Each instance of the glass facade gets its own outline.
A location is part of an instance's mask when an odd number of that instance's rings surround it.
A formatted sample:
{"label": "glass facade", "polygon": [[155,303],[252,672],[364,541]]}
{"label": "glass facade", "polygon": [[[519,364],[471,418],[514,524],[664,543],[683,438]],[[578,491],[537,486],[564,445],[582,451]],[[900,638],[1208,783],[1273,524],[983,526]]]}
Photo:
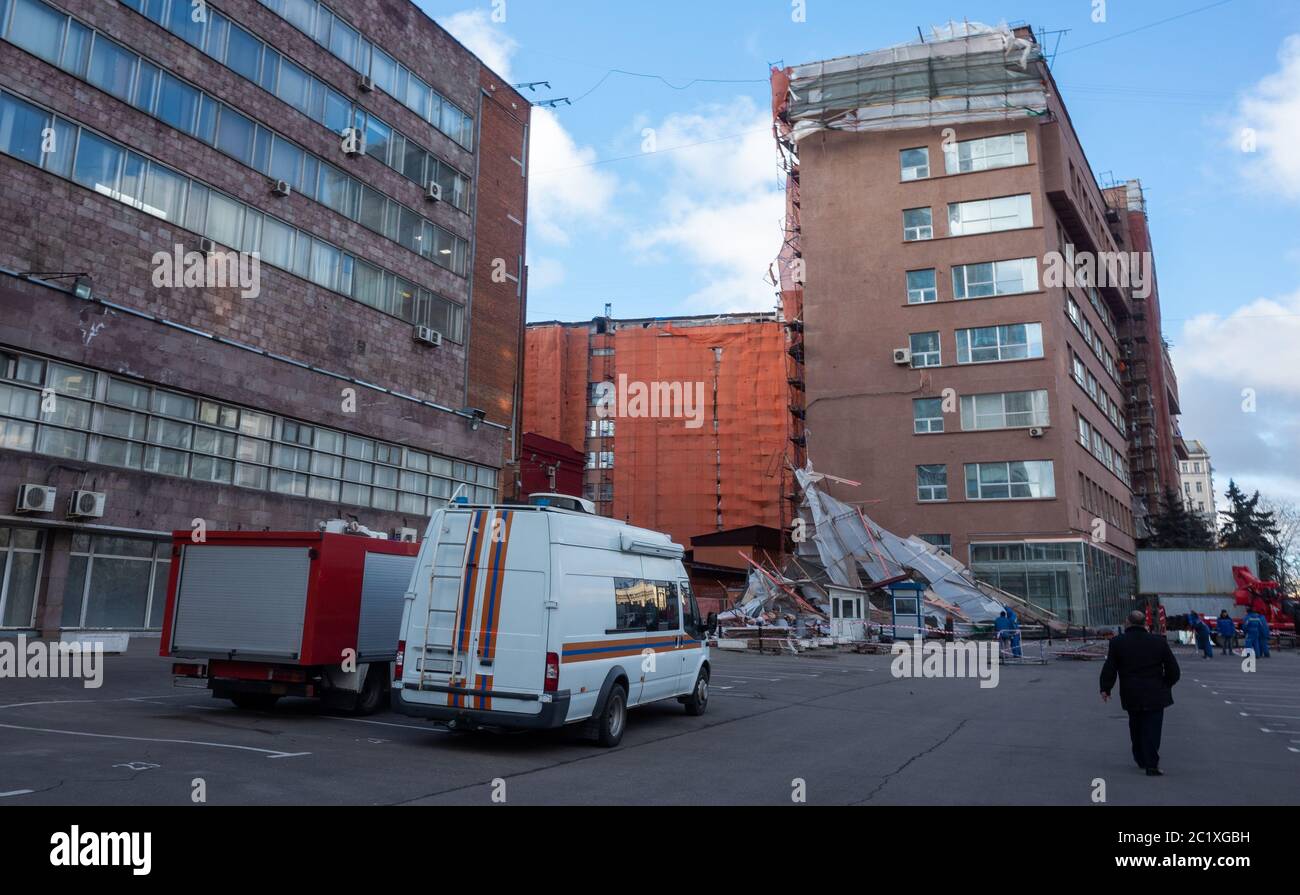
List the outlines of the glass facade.
{"label": "glass facade", "polygon": [[[337,247],[100,136],[87,129],[0,90],[0,151],[72,180],[104,196],[206,236],[230,248],[257,254],[267,263],[403,320],[434,328],[456,343],[463,339],[463,307],[341,250]],[[44,132],[51,127],[56,135],[54,152],[40,152]]]}
{"label": "glass facade", "polygon": [[170,541],[82,534],[74,534],[64,592],[61,625],[62,629],[160,630],[164,613],[170,568]]}
{"label": "glass facade", "polygon": [[40,580],[45,532],[37,529],[0,527],[0,629],[25,629],[34,626],[38,585]]}
{"label": "glass facade", "polygon": [[380,510],[427,516],[457,491],[477,504],[495,500],[497,475],[494,469],[206,398],[17,353],[0,351],[0,447],[196,480]]}
{"label": "glass facade", "polygon": [[1022,598],[1035,605],[1053,613],[1061,620],[1073,625],[1111,626],[1121,624],[1136,591],[1136,566],[1086,542],[970,544],[970,568],[978,579]]}

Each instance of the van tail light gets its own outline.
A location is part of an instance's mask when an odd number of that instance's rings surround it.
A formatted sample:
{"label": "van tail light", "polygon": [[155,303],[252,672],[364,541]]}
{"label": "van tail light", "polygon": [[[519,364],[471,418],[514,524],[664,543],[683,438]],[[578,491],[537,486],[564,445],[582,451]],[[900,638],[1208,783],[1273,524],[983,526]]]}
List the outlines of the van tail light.
{"label": "van tail light", "polygon": [[553,693],[558,690],[558,685],[560,670],[559,656],[555,653],[547,653],[546,656],[544,688],[544,692]]}
{"label": "van tail light", "polygon": [[403,679],[404,665],[404,661],[406,649],[406,640],[399,640],[396,657],[394,665],[394,680],[399,682]]}

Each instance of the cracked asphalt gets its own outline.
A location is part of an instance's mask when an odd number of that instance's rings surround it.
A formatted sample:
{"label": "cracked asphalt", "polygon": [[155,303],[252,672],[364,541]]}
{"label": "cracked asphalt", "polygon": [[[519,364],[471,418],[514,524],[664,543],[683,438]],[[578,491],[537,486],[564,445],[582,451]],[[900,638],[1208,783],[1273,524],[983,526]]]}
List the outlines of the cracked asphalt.
{"label": "cracked asphalt", "polygon": [[1242,673],[1239,659],[1197,660],[1188,649],[1177,649],[1185,673],[1165,722],[1162,778],[1147,778],[1131,764],[1124,712],[1097,697],[1098,661],[1001,668],[999,687],[982,690],[975,679],[895,679],[887,656],[817,653],[794,657],[713,652],[712,702],[705,717],[689,718],[675,701],[635,711],[619,749],[602,750],[565,731],[540,734],[451,734],[391,712],[360,719],[328,712],[310,700],[286,700],[274,712],[243,712],[201,690],[173,689],[168,662],[151,654],[157,641],[140,641],[127,656],[107,658],[103,687],[94,691],[67,680],[0,680],[0,805],[191,804],[200,792],[209,804],[488,804],[503,796],[506,804],[791,804],[801,794],[808,804],[925,805],[1091,804],[1102,780],[1107,805],[1297,804],[1300,800],[1300,656],[1279,650],[1253,674]]}

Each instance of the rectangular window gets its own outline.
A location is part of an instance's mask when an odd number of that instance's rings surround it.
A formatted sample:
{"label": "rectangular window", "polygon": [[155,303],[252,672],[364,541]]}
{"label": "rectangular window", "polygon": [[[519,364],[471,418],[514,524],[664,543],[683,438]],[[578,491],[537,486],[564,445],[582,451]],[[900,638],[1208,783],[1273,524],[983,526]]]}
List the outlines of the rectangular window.
{"label": "rectangular window", "polygon": [[918,502],[940,502],[948,500],[948,490],[947,467],[943,465],[924,465],[916,467],[917,473],[917,484]]}
{"label": "rectangular window", "polygon": [[964,265],[954,267],[952,271],[954,299],[965,299],[1032,292],[1038,289],[1037,262],[1032,258]]}
{"label": "rectangular window", "polygon": [[101,194],[114,198],[118,198],[118,174],[124,154],[119,147],[83,129],[80,136],[72,178],[78,183]]}
{"label": "rectangular window", "polygon": [[957,331],[958,364],[973,364],[1025,359],[1043,358],[1041,324],[1018,324],[961,330]]}
{"label": "rectangular window", "polygon": [[1012,462],[967,464],[965,470],[967,500],[1049,499],[1055,497],[1053,461],[1014,461]]}
{"label": "rectangular window", "polygon": [[1048,394],[1046,390],[1027,391],[966,396],[961,397],[962,429],[969,431],[1041,427],[1049,426]]}
{"label": "rectangular window", "polygon": [[250,166],[252,159],[252,149],[254,126],[252,121],[224,104],[220,110],[219,121],[216,133],[215,148]]}
{"label": "rectangular window", "polygon": [[69,18],[46,5],[35,0],[15,0],[12,23],[9,30],[8,38],[19,47],[53,64],[57,64],[63,40],[64,27]]}
{"label": "rectangular window", "polygon": [[907,272],[907,288],[908,304],[914,304],[932,303],[937,301],[936,273],[934,269],[911,271]]}
{"label": "rectangular window", "polygon": [[923,534],[918,536],[921,540],[938,548],[951,555],[953,554],[952,543],[952,538],[951,534]]}
{"label": "rectangular window", "polygon": [[943,406],[943,400],[939,398],[913,399],[914,417],[914,434],[935,434],[944,432]]}
{"label": "rectangular window", "polygon": [[985,138],[947,144],[944,148],[946,172],[951,175],[1026,164],[1028,163],[1027,134],[1022,132],[1015,134]]}
{"label": "rectangular window", "polygon": [[913,368],[934,367],[941,366],[941,358],[940,337],[938,332],[910,334],[911,364]]}
{"label": "rectangular window", "polygon": [[1032,198],[1029,194],[949,204],[949,236],[961,236],[1026,228],[1033,226]]}
{"label": "rectangular window", "polygon": [[1086,449],[1090,448],[1091,440],[1091,427],[1088,421],[1082,415],[1078,415],[1078,425],[1079,439],[1081,446]]}
{"label": "rectangular window", "polygon": [[106,39],[101,35],[95,35],[87,76],[87,81],[123,101],[130,101],[135,69],[139,56]]}
{"label": "rectangular window", "polygon": [[194,129],[197,109],[199,104],[199,94],[196,89],[163,71],[161,78],[157,108],[157,116],[166,123],[185,133],[192,133]]}
{"label": "rectangular window", "polygon": [[930,176],[928,148],[903,149],[900,154],[901,177],[902,181],[908,181],[928,178]]}
{"label": "rectangular window", "polygon": [[932,208],[922,208],[910,209],[903,211],[904,221],[904,241],[920,241],[933,239]]}
{"label": "rectangular window", "polygon": [[648,631],[677,631],[680,627],[679,598],[676,584],[669,582],[619,578],[614,580],[615,632]]}
{"label": "rectangular window", "polygon": [[42,160],[42,133],[50,118],[41,110],[7,94],[0,94],[0,150],[16,158],[34,165],[40,165]]}

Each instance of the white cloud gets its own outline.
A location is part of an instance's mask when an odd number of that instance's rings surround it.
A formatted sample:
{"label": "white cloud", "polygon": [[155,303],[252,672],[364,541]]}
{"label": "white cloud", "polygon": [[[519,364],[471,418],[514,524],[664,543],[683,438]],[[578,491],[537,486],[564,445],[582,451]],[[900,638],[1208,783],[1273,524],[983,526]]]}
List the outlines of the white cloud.
{"label": "white cloud", "polygon": [[564,265],[556,259],[548,257],[535,257],[529,261],[528,276],[529,288],[545,290],[560,286],[567,280],[567,271]]}
{"label": "white cloud", "polygon": [[712,104],[688,113],[671,115],[653,129],[654,146],[660,154],[648,156],[645,163],[661,173],[662,196],[653,207],[654,220],[632,232],[631,243],[644,260],[681,261],[683,274],[693,273],[704,282],[686,301],[683,314],[770,309],[775,301],[773,288],[762,279],[780,249],[785,201],[770,130],[770,116],[749,97],[740,97],[729,104]]}
{"label": "white cloud", "polygon": [[[535,107],[531,116],[529,221],[533,231],[541,240],[559,245],[568,245],[573,230],[586,226],[600,225],[607,220],[618,185],[617,177],[589,165],[597,158],[595,150],[578,144],[563,126],[554,111]],[[494,23],[486,9],[474,9],[458,12],[439,21],[442,26],[507,82],[513,82],[513,60],[520,44],[507,33],[503,24]]]}
{"label": "white cloud", "polygon": [[1294,349],[1300,342],[1300,293],[1249,302],[1226,316],[1206,313],[1187,321],[1171,354],[1177,373],[1183,413],[1180,423],[1185,436],[1205,442],[1216,467],[1216,488],[1221,493],[1232,477],[1246,490],[1260,490],[1267,495],[1300,499],[1300,477],[1295,459],[1295,446],[1300,443],[1300,353]]}
{"label": "white cloud", "polygon": [[1264,78],[1242,98],[1238,108],[1233,144],[1240,148],[1244,128],[1253,131],[1257,140],[1256,152],[1244,155],[1246,176],[1257,186],[1269,193],[1280,193],[1289,198],[1300,198],[1300,155],[1295,148],[1300,142],[1300,34],[1288,36],[1279,52],[1280,70]]}
{"label": "white cloud", "polygon": [[503,25],[492,22],[487,12],[482,9],[460,11],[437,22],[501,77],[507,81],[512,81],[512,59],[519,46],[518,42],[509,36]]}

